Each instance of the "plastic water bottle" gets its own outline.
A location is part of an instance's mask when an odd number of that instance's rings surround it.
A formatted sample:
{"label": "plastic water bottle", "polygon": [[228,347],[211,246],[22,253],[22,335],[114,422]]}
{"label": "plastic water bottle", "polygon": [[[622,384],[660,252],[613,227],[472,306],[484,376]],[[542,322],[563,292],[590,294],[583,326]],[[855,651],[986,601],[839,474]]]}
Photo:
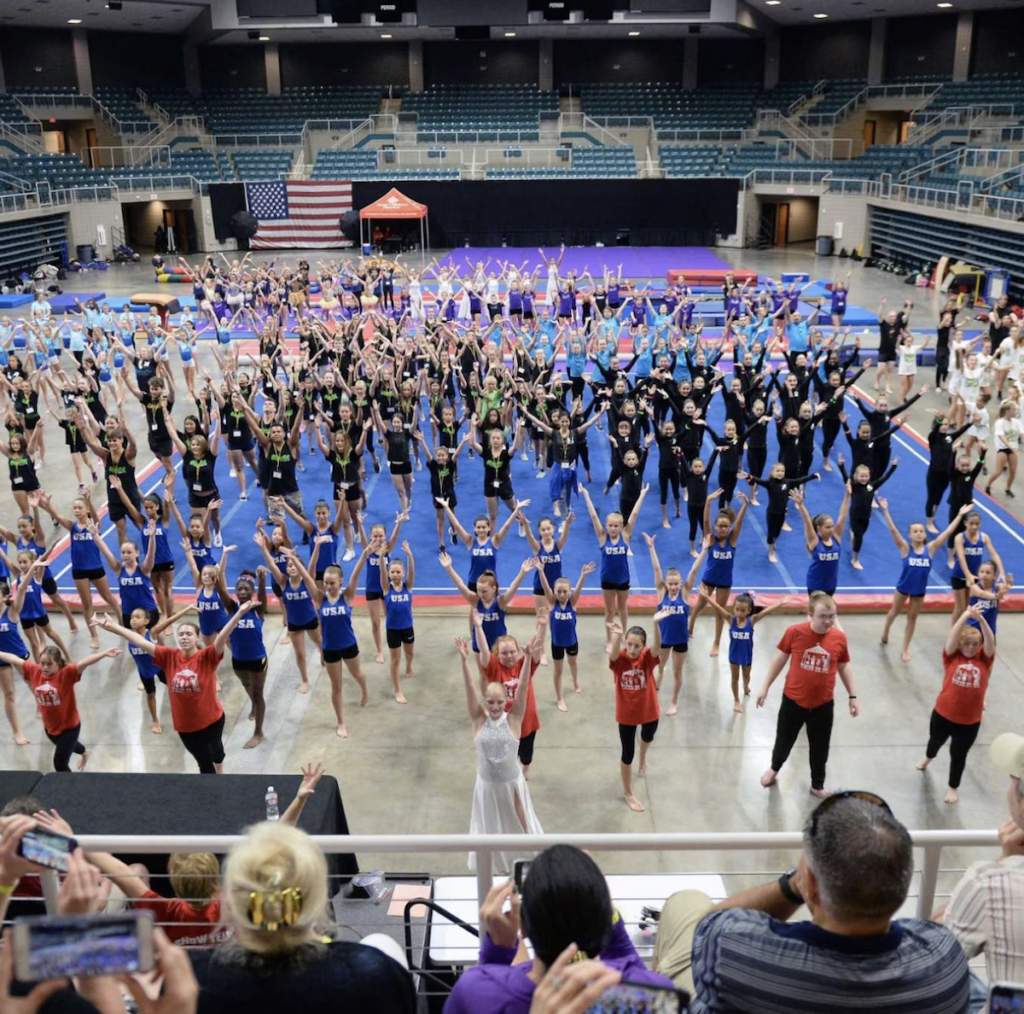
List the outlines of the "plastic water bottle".
{"label": "plastic water bottle", "polygon": [[269,786],[267,790],[265,798],[266,806],[266,821],[276,821],[280,818],[278,803],[278,796],[273,786]]}

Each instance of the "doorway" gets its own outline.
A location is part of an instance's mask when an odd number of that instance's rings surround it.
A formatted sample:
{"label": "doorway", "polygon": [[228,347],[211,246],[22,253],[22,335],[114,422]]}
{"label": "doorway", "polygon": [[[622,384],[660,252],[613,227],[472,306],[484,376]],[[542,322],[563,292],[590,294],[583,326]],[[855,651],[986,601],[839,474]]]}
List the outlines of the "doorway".
{"label": "doorway", "polygon": [[876,137],[877,121],[873,119],[867,119],[864,121],[863,134],[863,142],[865,150],[869,148],[876,143]]}
{"label": "doorway", "polygon": [[765,245],[786,247],[789,243],[790,219],[791,210],[789,202],[762,201],[760,205],[760,224],[759,233],[761,242]]}
{"label": "doorway", "polygon": [[175,252],[181,254],[190,254],[194,252],[196,247],[194,215],[192,208],[165,207],[163,213],[163,224],[166,231],[168,248],[169,252]]}
{"label": "doorway", "polygon": [[163,252],[183,254],[192,254],[198,249],[194,216],[191,201],[185,200],[157,201],[135,204],[124,204],[124,211],[127,242],[136,249],[155,249],[158,245]]}

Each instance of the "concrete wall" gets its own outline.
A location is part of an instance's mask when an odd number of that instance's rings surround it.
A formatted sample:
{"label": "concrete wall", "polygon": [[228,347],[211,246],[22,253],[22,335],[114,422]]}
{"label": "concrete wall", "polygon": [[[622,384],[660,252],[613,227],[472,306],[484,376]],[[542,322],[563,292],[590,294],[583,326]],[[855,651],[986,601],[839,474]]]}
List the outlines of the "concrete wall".
{"label": "concrete wall", "polygon": [[[120,201],[101,201],[99,202],[87,202],[72,206],[69,212],[69,220],[68,235],[69,251],[73,254],[75,247],[81,244],[91,244],[95,247],[97,256],[101,258],[111,256],[113,251],[112,226],[123,227],[123,218]],[[98,225],[103,225],[105,244],[99,245],[97,231]]]}
{"label": "concrete wall", "polygon": [[788,234],[788,243],[794,243],[803,242],[814,239],[817,235],[818,215],[818,199],[806,197],[794,197],[788,199],[790,210]]}
{"label": "concrete wall", "polygon": [[[833,236],[836,250],[844,247],[850,251],[867,243],[868,225],[868,208],[866,199],[862,196],[825,194],[819,200],[817,227],[817,235]],[[837,231],[841,231],[841,235],[837,235]]]}

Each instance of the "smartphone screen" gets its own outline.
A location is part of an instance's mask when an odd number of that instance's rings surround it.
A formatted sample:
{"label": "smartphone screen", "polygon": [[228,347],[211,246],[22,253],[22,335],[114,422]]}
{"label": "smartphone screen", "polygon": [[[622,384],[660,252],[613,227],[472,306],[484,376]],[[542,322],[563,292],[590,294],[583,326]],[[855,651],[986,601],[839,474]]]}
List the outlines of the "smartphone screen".
{"label": "smartphone screen", "polygon": [[586,1014],[680,1014],[689,1002],[689,996],[683,991],[671,988],[624,982],[608,988],[596,1003],[589,1008]]}
{"label": "smartphone screen", "polygon": [[995,984],[990,988],[989,1007],[990,1014],[1024,1014],[1024,984]]}
{"label": "smartphone screen", "polygon": [[138,911],[128,914],[67,917],[61,916],[33,918],[17,920],[14,927],[15,976],[23,982],[39,981],[67,976],[93,976],[150,971],[153,965],[152,928],[152,912]]}
{"label": "smartphone screen", "polygon": [[18,848],[18,853],[25,859],[44,867],[62,872],[67,872],[68,857],[78,845],[76,839],[42,828],[35,828],[24,833]]}

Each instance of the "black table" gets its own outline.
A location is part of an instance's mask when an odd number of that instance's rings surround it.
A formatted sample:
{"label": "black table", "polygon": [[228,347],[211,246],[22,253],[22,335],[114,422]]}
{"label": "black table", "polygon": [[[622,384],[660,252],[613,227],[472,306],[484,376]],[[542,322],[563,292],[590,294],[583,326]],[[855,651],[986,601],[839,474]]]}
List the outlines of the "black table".
{"label": "black table", "polygon": [[[299,775],[216,775],[87,773],[82,775],[55,773],[43,776],[32,792],[48,808],[56,808],[78,834],[197,835],[234,835],[265,818],[265,792],[271,783],[277,791],[282,814],[302,783]],[[349,831],[337,780],[325,774],[299,819],[299,827],[313,835],[343,835]],[[359,872],[355,854],[327,855],[330,876],[350,876]],[[154,874],[166,873],[167,855],[129,856],[118,854],[125,862],[144,862]]]}
{"label": "black table", "polygon": [[0,810],[10,801],[19,796],[33,795],[35,788],[44,776],[40,771],[9,770],[11,771],[0,771]]}

